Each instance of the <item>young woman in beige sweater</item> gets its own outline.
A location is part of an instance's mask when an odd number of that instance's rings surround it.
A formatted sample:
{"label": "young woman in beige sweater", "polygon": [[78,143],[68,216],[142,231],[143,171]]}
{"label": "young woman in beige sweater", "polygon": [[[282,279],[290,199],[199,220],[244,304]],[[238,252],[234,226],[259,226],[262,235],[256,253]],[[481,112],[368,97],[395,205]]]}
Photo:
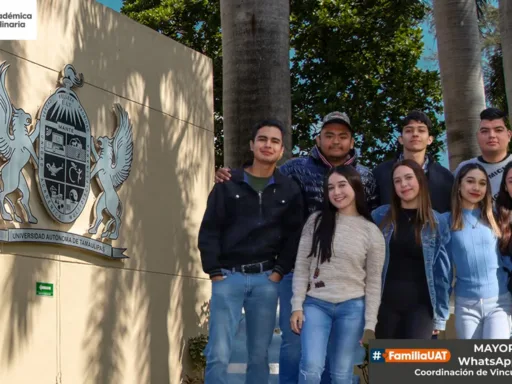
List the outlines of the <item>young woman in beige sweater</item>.
{"label": "young woman in beige sweater", "polygon": [[324,206],[321,212],[312,214],[306,223],[303,230],[294,271],[291,326],[294,331],[301,334],[302,353],[300,366],[299,383],[320,383],[327,355],[332,384],[348,384],[352,382],[354,364],[357,360],[361,340],[365,329],[374,331],[381,297],[381,277],[385,256],[385,243],[382,233],[374,223],[365,202],[365,196],[360,176],[354,168],[349,166],[334,167],[327,175],[324,185]]}

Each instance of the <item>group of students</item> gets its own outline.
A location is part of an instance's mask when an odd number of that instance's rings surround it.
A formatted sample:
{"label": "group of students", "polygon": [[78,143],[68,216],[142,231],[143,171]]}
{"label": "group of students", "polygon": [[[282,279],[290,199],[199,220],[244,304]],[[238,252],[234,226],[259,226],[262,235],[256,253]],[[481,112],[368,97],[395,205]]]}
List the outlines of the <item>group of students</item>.
{"label": "group of students", "polygon": [[279,363],[279,383],[352,383],[354,365],[362,362],[364,352],[361,343],[365,329],[381,339],[429,339],[443,330],[450,315],[450,296],[454,285],[456,334],[458,338],[510,338],[512,302],[510,279],[512,244],[512,158],[506,150],[512,134],[505,124],[506,117],[501,111],[490,108],[483,111],[477,137],[483,156],[461,163],[453,175],[427,155],[427,148],[433,139],[429,133],[430,121],[424,113],[415,110],[403,119],[399,140],[403,150],[397,157],[376,167],[373,172],[357,163],[354,147],[354,130],[346,113],[332,112],[324,118],[314,147],[309,156],[290,160],[277,169],[277,161],[282,157],[284,128],[279,121],[265,120],[255,125],[250,145],[255,157],[252,164],[242,169],[217,171],[215,185],[209,196],[198,242],[204,270],[212,279],[212,297],[210,305],[209,339],[205,352],[207,362],[205,384],[227,384],[227,370],[243,307],[245,311],[248,357],[246,383],[267,383],[269,378],[268,351],[274,330],[277,301],[282,339]]}

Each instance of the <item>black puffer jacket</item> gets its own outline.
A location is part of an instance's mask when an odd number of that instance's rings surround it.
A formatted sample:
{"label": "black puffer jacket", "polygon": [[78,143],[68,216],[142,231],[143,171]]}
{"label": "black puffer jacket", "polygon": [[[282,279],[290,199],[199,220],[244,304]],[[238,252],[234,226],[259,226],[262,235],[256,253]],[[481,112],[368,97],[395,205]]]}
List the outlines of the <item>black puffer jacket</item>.
{"label": "black puffer jacket", "polygon": [[[316,145],[310,152],[309,156],[289,160],[279,168],[281,173],[293,178],[300,185],[304,200],[306,212],[306,216],[316,211],[321,210],[323,202],[323,185],[325,176],[332,166],[321,153]],[[376,184],[372,173],[368,168],[357,163],[355,151],[351,151],[351,157],[346,163],[355,167],[361,177],[365,192],[366,199],[371,210],[377,207],[375,197]]]}

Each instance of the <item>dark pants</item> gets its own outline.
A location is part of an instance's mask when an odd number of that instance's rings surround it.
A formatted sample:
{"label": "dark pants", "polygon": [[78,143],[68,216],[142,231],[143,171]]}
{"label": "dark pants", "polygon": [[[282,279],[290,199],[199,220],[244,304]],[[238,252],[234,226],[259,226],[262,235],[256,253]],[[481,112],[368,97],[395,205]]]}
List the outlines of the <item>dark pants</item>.
{"label": "dark pants", "polygon": [[382,303],[379,310],[378,321],[375,332],[376,339],[431,339],[433,330],[433,313],[431,304],[420,304],[406,308],[396,308],[395,306],[384,303]]}

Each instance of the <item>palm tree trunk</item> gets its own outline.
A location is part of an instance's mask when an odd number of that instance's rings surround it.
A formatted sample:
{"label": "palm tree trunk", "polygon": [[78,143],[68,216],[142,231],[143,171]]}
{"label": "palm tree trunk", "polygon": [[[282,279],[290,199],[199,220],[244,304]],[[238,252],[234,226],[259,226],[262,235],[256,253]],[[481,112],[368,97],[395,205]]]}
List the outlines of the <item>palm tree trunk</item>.
{"label": "palm tree trunk", "polygon": [[500,0],[499,4],[500,20],[500,26],[501,42],[503,57],[503,64],[505,83],[509,114],[512,113],[512,5],[511,0]]}
{"label": "palm tree trunk", "polygon": [[461,161],[475,156],[480,153],[475,136],[479,126],[479,114],[485,107],[485,96],[482,72],[480,40],[475,0],[434,0],[434,14],[443,97],[445,118],[447,129],[449,160],[450,167],[453,171]]}
{"label": "palm tree trunk", "polygon": [[223,119],[224,141],[224,166],[239,166],[252,158],[249,146],[252,126],[260,120],[267,118],[276,118],[282,121],[288,129],[285,139],[286,149],[284,159],[291,155],[291,101],[289,55],[289,1],[283,0],[221,0],[221,15],[223,62]]}

